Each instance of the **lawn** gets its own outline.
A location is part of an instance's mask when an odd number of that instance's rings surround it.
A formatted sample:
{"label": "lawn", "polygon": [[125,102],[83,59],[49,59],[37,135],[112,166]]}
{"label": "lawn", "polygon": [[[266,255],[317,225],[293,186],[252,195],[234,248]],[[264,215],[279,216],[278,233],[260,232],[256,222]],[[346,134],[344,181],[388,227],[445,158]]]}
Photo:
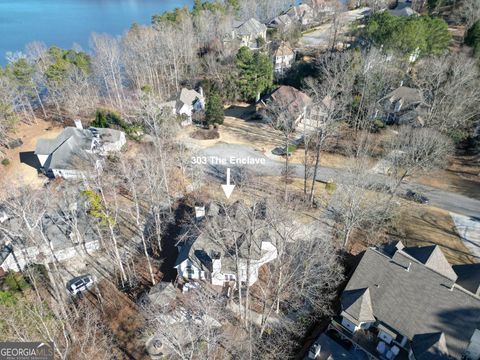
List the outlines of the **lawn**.
{"label": "lawn", "polygon": [[401,208],[397,225],[395,230],[390,234],[401,240],[405,246],[423,246],[435,244],[441,247],[450,263],[455,264],[472,263],[480,260],[471,254],[469,250],[465,245],[455,229],[454,223],[450,215],[447,211],[429,206],[414,204],[410,202],[405,202]]}

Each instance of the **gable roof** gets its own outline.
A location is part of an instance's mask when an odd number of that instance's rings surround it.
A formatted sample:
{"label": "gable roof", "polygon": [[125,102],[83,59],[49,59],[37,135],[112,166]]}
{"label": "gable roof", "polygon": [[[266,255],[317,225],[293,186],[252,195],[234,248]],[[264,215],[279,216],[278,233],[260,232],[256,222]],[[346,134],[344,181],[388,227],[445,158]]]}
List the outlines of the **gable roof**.
{"label": "gable roof", "polygon": [[361,289],[351,290],[346,290],[342,296],[341,301],[342,307],[347,314],[351,315],[355,319],[361,322],[366,322],[375,321],[375,318],[373,314],[370,292],[368,288]]}
{"label": "gable roof", "polygon": [[475,264],[471,264],[455,265],[452,267],[458,277],[457,280],[457,284],[458,284],[467,290],[477,295],[480,295],[480,263]]}
{"label": "gable roof", "polygon": [[400,86],[385,96],[382,100],[387,99],[392,103],[399,101],[403,101],[403,106],[408,106],[414,104],[424,103],[424,98],[421,90],[404,86]]}
{"label": "gable roof", "polygon": [[298,17],[313,16],[314,14],[312,7],[307,4],[302,3],[296,6],[292,6],[289,10],[286,11],[286,14],[293,17]]}
{"label": "gable roof", "polygon": [[262,24],[258,20],[254,18],[250,18],[250,19],[242,23],[235,28],[235,33],[240,36],[256,36],[266,31],[267,29],[266,25]]}
{"label": "gable roof", "polygon": [[285,42],[281,42],[274,45],[273,52],[273,56],[277,57],[293,55],[295,54],[291,47]]}
{"label": "gable roof", "polygon": [[445,256],[442,251],[438,245],[431,245],[433,246],[417,247],[413,247],[405,248],[404,251],[419,261],[427,267],[437,272],[454,281],[457,279],[457,275],[450,264],[448,262]]}
{"label": "gable roof", "polygon": [[288,27],[292,25],[293,23],[293,21],[291,17],[285,14],[283,14],[274,18],[269,24],[269,26],[274,27],[279,26]]}
{"label": "gable roof", "polygon": [[54,139],[38,139],[36,144],[35,155],[49,155],[61,146],[69,139],[75,137],[82,139],[89,134],[85,130],[72,127],[67,127]]}
{"label": "gable roof", "polygon": [[[236,270],[236,265],[234,259],[237,252],[240,259],[248,257],[252,260],[258,260],[263,256],[262,243],[270,241],[269,228],[265,226],[258,228],[251,238],[250,242],[246,240],[243,234],[229,243],[220,244],[216,239],[212,239],[208,231],[202,231],[202,226],[188,237],[181,246],[178,256],[175,263],[175,268],[185,261],[190,260],[198,268],[204,271],[212,271],[212,261],[216,256],[220,256],[221,260],[222,271],[227,271],[232,272]],[[208,205],[208,210],[205,218],[210,218],[212,223],[223,218],[225,214],[220,211],[215,203]],[[239,219],[243,216],[242,212],[238,210],[238,204],[234,203],[229,209],[229,217]]]}
{"label": "gable roof", "polygon": [[299,115],[303,112],[304,108],[312,104],[312,99],[307,95],[299,90],[291,86],[282,85],[264,99],[264,102],[269,106],[277,106],[282,108],[286,108],[290,113]]}
{"label": "gable roof", "polygon": [[395,16],[406,17],[413,16],[413,15],[417,16],[420,14],[417,12],[409,6],[405,6],[403,7],[398,7],[394,9],[388,9],[389,13]]}
{"label": "gable roof", "polygon": [[117,142],[121,138],[122,132],[114,129],[100,128],[79,129],[74,127],[66,127],[58,137],[54,139],[38,139],[35,151],[35,155],[51,155],[45,163],[44,166],[45,169],[78,169],[78,162],[90,160],[92,156],[91,151],[102,142],[109,143]]}
{"label": "gable roof", "polygon": [[192,89],[182,88],[182,89],[177,99],[177,111],[181,109],[181,108],[184,104],[187,105],[191,106],[198,100],[199,100],[203,99],[202,95],[198,92]]}
{"label": "gable roof", "polygon": [[415,335],[412,341],[412,350],[417,360],[445,360],[449,359],[445,336],[444,332],[438,332],[434,333],[431,333]]}
{"label": "gable roof", "polygon": [[392,257],[372,248],[368,248],[364,254],[352,277],[346,287],[344,294],[348,291],[369,288],[373,314],[377,321],[385,324],[411,340],[417,335],[443,332],[448,353],[455,358],[460,358],[463,351],[467,348],[469,341],[475,330],[480,328],[480,298],[456,286],[453,280],[428,267],[403,250],[397,250]]}

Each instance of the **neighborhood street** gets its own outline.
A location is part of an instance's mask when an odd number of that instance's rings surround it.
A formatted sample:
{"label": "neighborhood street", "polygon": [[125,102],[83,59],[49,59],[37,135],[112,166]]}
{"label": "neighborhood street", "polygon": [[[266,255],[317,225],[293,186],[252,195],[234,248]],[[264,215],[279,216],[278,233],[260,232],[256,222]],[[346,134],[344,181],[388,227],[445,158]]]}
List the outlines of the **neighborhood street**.
{"label": "neighborhood street", "polygon": [[[224,165],[217,165],[225,161],[228,164],[231,157],[237,158],[251,158],[262,159],[262,165],[246,165],[250,171],[259,176],[281,176],[284,168],[284,162],[278,161],[268,157],[262,153],[248,146],[237,144],[229,144],[222,143],[199,151],[199,155],[206,157],[213,173],[220,176],[225,174]],[[402,191],[409,189],[419,192],[427,197],[430,205],[444,209],[448,211],[478,219],[480,212],[480,201],[463,195],[450,192],[419,184],[410,183],[402,185]],[[344,181],[344,170],[336,168],[324,167],[319,167],[318,181],[324,182],[329,181],[340,183]],[[304,176],[304,166],[299,164],[290,164],[291,176],[301,178]],[[382,175],[372,173],[372,179],[380,179]],[[224,161],[211,161],[213,159],[219,159]]]}

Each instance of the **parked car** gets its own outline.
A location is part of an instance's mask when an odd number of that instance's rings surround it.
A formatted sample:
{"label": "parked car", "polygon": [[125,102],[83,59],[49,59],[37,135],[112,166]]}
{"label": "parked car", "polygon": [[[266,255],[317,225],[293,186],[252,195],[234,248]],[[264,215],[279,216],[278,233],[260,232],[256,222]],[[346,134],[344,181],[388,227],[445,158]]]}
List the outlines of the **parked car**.
{"label": "parked car", "polygon": [[80,276],[79,276],[72,279],[68,281],[66,287],[70,294],[72,295],[76,295],[91,288],[94,284],[94,280],[93,276],[92,276],[88,274]]}
{"label": "parked car", "polygon": [[201,287],[199,283],[197,282],[188,282],[183,285],[183,289],[182,290],[184,293],[187,292],[197,289]]}
{"label": "parked car", "polygon": [[427,197],[421,194],[411,190],[407,190],[406,195],[406,199],[415,201],[416,202],[422,204],[428,204],[429,200]]}

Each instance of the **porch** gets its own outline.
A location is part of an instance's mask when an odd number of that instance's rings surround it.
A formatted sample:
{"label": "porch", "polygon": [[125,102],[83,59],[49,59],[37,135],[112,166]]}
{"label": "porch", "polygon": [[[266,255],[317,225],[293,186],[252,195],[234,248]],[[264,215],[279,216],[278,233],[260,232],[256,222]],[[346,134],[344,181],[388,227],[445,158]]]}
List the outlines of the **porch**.
{"label": "porch", "polygon": [[328,335],[336,340],[341,342],[344,347],[352,347],[356,351],[360,350],[364,353],[368,359],[377,360],[409,360],[408,351],[397,344],[393,343],[389,345],[378,338],[378,329],[374,328],[366,330],[364,329],[358,330],[354,333],[351,332],[337,321],[332,320],[327,330]]}

